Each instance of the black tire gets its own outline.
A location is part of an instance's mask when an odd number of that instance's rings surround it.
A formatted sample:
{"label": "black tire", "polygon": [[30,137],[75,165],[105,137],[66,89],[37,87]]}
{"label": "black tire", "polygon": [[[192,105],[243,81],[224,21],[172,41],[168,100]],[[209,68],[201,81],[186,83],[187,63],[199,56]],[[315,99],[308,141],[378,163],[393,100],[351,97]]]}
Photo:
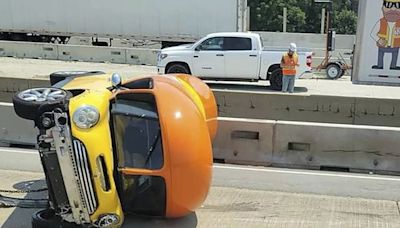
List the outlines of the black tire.
{"label": "black tire", "polygon": [[69,77],[88,76],[93,75],[104,74],[104,72],[98,71],[58,71],[60,72],[55,72],[51,74],[50,75],[50,85],[52,86],[57,83]]}
{"label": "black tire", "polygon": [[[66,104],[67,104],[68,100],[73,96],[71,92],[56,88],[35,88],[31,89],[25,90],[14,95],[13,98],[14,109],[17,115],[22,118],[31,120],[35,120],[42,112],[46,111],[50,111],[57,107],[61,107]],[[45,89],[50,89],[54,91],[60,91],[60,97],[53,100],[36,101],[38,100],[27,101],[26,99],[23,99],[23,94],[28,92],[30,90],[43,90]]]}
{"label": "black tire", "polygon": [[279,67],[278,69],[273,70],[270,77],[269,81],[270,81],[271,88],[278,91],[282,90],[282,71]]}
{"label": "black tire", "polygon": [[32,216],[32,228],[76,228],[81,227],[83,226],[78,226],[77,224],[69,223],[65,221],[63,221],[60,217],[56,215],[54,210],[50,209],[45,209],[35,212]]}
{"label": "black tire", "polygon": [[344,77],[344,75],[346,72],[346,70],[344,70],[345,66],[344,63],[343,63],[339,61],[337,62],[336,63],[340,65],[341,69],[341,73],[338,78],[341,78],[343,75]]}
{"label": "black tire", "polygon": [[166,73],[169,74],[177,73],[180,74],[190,74],[190,71],[186,65],[180,63],[176,63],[171,65],[167,68]]}
{"label": "black tire", "polygon": [[343,71],[341,67],[338,63],[332,63],[327,66],[326,71],[327,77],[330,79],[337,79],[342,76],[342,71]]}

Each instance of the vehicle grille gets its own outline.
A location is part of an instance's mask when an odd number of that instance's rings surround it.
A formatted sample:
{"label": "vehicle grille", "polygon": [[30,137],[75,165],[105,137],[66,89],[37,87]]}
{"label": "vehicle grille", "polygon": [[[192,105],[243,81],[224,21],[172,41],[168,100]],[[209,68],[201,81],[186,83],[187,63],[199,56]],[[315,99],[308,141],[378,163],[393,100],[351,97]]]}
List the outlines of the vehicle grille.
{"label": "vehicle grille", "polygon": [[76,164],[77,172],[79,178],[79,182],[82,201],[84,202],[88,210],[89,214],[93,214],[97,207],[97,202],[93,186],[89,164],[87,152],[84,144],[79,141],[80,140],[73,140],[74,152],[74,159]]}

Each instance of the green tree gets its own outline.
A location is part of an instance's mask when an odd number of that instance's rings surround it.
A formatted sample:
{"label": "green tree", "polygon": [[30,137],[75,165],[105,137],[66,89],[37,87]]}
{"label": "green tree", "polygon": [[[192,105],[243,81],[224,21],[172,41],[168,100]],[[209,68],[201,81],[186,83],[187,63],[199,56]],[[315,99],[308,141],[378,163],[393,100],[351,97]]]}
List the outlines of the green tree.
{"label": "green tree", "polygon": [[357,16],[355,12],[347,9],[340,11],[338,14],[334,15],[334,25],[333,25],[337,33],[342,34],[354,34],[356,33],[357,25]]}
{"label": "green tree", "polygon": [[274,0],[276,1],[268,0],[251,0],[249,4],[251,12],[251,24],[250,28],[254,31],[282,31],[283,27],[283,10],[286,6],[288,13],[288,32],[295,32],[297,28],[304,26],[306,17],[304,11],[299,7],[297,5],[298,0]]}
{"label": "green tree", "polygon": [[[247,0],[250,7],[250,29],[254,31],[282,31],[283,23],[283,9],[285,6],[288,10],[288,32],[296,32],[319,33],[321,24],[321,8],[328,8],[327,4],[316,3],[312,0]],[[357,16],[358,0],[333,0],[333,23],[332,27],[337,28],[337,33],[352,34],[356,33]]]}
{"label": "green tree", "polygon": [[321,12],[323,7],[327,6],[324,4],[315,3],[314,0],[305,0],[303,1],[298,1],[302,4],[300,4],[301,9],[305,12],[306,17],[306,21],[303,27],[299,30],[298,29],[299,32],[314,33],[318,33],[320,32],[321,20]]}

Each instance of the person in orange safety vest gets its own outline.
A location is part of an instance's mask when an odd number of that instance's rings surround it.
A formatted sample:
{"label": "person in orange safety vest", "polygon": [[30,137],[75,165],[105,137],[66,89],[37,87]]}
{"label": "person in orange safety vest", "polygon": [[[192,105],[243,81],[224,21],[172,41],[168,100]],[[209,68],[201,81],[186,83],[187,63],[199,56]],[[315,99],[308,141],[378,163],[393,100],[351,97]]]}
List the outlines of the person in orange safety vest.
{"label": "person in orange safety vest", "polygon": [[282,92],[286,92],[293,93],[294,91],[294,87],[296,75],[296,67],[299,66],[298,61],[298,56],[296,52],[297,51],[297,47],[295,43],[291,43],[289,49],[287,53],[283,54],[281,61],[282,75],[283,73],[282,82]]}
{"label": "person in orange safety vest", "polygon": [[378,48],[378,58],[377,65],[372,66],[372,69],[384,69],[384,55],[387,53],[391,54],[392,56],[390,67],[391,70],[400,70],[400,68],[397,64],[398,57],[400,45],[400,0],[383,0],[382,10],[383,16],[376,24],[373,29],[371,33],[372,38],[376,41],[376,44]]}

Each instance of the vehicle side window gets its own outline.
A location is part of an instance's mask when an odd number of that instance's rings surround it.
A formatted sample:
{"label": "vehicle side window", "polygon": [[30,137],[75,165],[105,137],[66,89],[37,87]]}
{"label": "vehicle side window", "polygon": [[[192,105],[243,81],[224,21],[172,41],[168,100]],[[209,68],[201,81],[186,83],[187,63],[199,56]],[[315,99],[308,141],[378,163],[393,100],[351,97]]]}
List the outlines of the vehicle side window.
{"label": "vehicle side window", "polygon": [[237,51],[252,50],[252,43],[250,38],[234,37],[225,37],[224,42],[224,50],[229,51]]}
{"label": "vehicle side window", "polygon": [[217,50],[223,50],[224,42],[224,38],[222,37],[214,37],[216,38],[211,38],[204,41],[198,46],[198,50],[206,51]]}

